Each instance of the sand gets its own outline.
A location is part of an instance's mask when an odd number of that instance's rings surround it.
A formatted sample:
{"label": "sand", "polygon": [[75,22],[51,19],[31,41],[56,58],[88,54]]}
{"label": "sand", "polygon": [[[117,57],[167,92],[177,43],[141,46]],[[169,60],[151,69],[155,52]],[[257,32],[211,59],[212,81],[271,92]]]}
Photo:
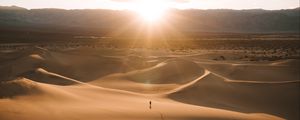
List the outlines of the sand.
{"label": "sand", "polygon": [[[51,51],[41,48],[34,48],[29,50],[0,53],[0,120],[7,120],[85,120],[97,120],[101,119],[110,120],[221,120],[230,120],[234,119],[243,120],[279,120],[283,119],[294,120],[299,120],[300,93],[299,60],[260,61],[250,61],[230,60],[218,61],[209,59],[204,55],[183,55],[161,50],[153,51],[110,49],[76,49]],[[149,101],[153,103],[149,110]]]}

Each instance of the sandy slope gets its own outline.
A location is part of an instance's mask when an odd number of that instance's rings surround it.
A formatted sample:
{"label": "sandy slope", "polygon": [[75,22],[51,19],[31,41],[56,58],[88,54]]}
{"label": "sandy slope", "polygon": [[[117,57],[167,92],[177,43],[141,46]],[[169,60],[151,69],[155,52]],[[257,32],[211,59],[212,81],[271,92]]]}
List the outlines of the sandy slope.
{"label": "sandy slope", "polygon": [[[51,120],[56,119],[102,119],[121,120],[119,119],[138,120],[142,119],[149,120],[159,120],[163,119],[178,120],[219,120],[246,119],[261,120],[288,119],[295,120],[299,119],[299,91],[300,86],[299,71],[295,66],[299,61],[293,60],[260,63],[256,62],[225,61],[221,62],[196,58],[177,55],[170,55],[166,57],[166,52],[153,51],[147,52],[147,56],[142,56],[146,51],[103,50],[105,49],[93,50],[50,51],[40,48],[1,55],[0,78],[0,119],[6,120],[25,119],[23,120],[42,119],[47,119]],[[151,111],[149,108],[149,101],[153,102]]]}
{"label": "sandy slope", "polygon": [[276,83],[272,83],[249,81],[229,81],[224,78],[214,74],[210,73],[208,75],[191,85],[180,89],[167,95],[172,99],[186,103],[195,104],[195,105],[211,107],[215,108],[219,108],[250,113],[257,112],[267,113],[280,116],[286,118],[295,120],[299,118],[299,95],[299,81],[289,82]]}
{"label": "sandy slope", "polygon": [[[34,83],[35,89],[26,88],[29,90],[34,91],[34,92],[23,94],[26,96],[20,96],[13,99],[2,99],[0,102],[1,107],[0,112],[0,118],[5,120],[16,119],[32,120],[33,119],[44,119],[48,120],[59,119],[108,119],[117,120],[122,119],[126,120],[145,119],[145,120],[164,119],[182,120],[191,119],[209,119],[213,120],[218,119],[222,120],[239,119],[280,119],[266,114],[246,114],[224,110],[203,107],[199,107],[180,103],[157,97],[148,97],[126,92],[107,89],[86,85],[79,85],[66,87],[35,83],[29,80],[20,79],[22,80],[16,82],[21,86],[26,87]],[[152,99],[153,105],[153,109],[148,109],[148,101]],[[6,88],[5,91],[15,88]]]}
{"label": "sandy slope", "polygon": [[[163,79],[165,83],[148,84],[148,79],[144,79],[146,84],[140,84],[129,78],[136,78],[136,75],[145,74],[150,76],[144,78],[152,78],[158,76],[147,69],[143,70],[119,75],[119,74],[91,82],[93,84],[104,87],[119,89],[142,93],[164,93],[172,99],[185,103],[216,108],[245,112],[250,113],[256,112],[267,113],[290,119],[299,119],[299,107],[300,95],[299,91],[300,87],[299,70],[293,66],[289,66],[249,64],[235,64],[225,62],[221,63],[201,63],[198,65],[191,65],[190,68],[197,66],[198,70],[204,71],[204,69],[199,66],[203,66],[208,73],[201,72],[197,72],[202,74],[196,74],[194,80],[188,81],[185,83],[179,84],[180,77],[172,77],[173,85],[168,84],[168,79]],[[171,69],[167,71],[160,71],[160,73],[165,73],[166,77],[170,73],[176,73],[174,69]],[[182,65],[186,67],[189,65],[182,64],[182,61],[177,61],[176,65],[180,66]],[[149,70],[159,71],[158,66],[154,66]],[[192,69],[188,69],[187,72],[190,73]],[[185,70],[180,74],[185,74]]]}
{"label": "sandy slope", "polygon": [[196,63],[182,59],[170,59],[158,64],[155,66],[145,69],[132,71],[127,73],[118,74],[114,74],[105,77],[101,79],[90,82],[90,84],[117,89],[127,90],[142,93],[159,93],[168,91],[176,88],[182,85],[192,81],[204,74],[204,69],[197,65]]}

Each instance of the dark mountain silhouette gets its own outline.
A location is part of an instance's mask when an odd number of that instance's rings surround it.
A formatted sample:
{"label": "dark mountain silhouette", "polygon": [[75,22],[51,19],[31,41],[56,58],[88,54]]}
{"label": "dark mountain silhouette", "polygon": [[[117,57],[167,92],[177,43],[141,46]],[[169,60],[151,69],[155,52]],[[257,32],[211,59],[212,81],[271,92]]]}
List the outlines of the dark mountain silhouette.
{"label": "dark mountain silhouette", "polygon": [[[98,36],[105,35],[112,35],[117,31],[122,30],[123,35],[132,35],[127,33],[133,33],[141,29],[141,21],[137,20],[137,16],[133,12],[127,11],[108,10],[102,9],[65,10],[63,9],[34,9],[28,10],[24,8],[13,6],[8,7],[0,6],[0,32],[15,31],[32,31],[55,32],[74,34],[97,34]],[[264,10],[260,9],[244,10],[231,10],[227,9],[205,10],[192,9],[188,10],[179,10],[175,9],[171,10],[164,20],[168,25],[172,30],[165,28],[167,25],[155,26],[159,29],[165,30],[165,33],[170,33],[175,30],[188,35],[196,35],[200,32],[244,33],[261,33],[284,32],[299,32],[300,21],[299,8],[294,9],[278,10]]]}
{"label": "dark mountain silhouette", "polygon": [[14,6],[0,6],[0,10],[26,10],[28,9],[16,6],[12,5]]}

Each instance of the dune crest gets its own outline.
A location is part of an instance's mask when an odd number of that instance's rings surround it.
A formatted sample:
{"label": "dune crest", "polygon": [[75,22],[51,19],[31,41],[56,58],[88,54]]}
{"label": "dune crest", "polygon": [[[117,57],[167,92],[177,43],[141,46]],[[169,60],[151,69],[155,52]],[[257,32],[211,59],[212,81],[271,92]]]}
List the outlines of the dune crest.
{"label": "dune crest", "polygon": [[32,94],[41,92],[38,85],[34,82],[24,78],[20,78],[15,80],[10,81],[0,82],[0,99],[3,98],[12,98],[16,96],[19,96]]}
{"label": "dune crest", "polygon": [[[157,52],[153,51],[149,52],[149,56],[141,56],[146,51],[139,52],[134,50],[127,53],[120,50],[111,49],[83,50],[77,49],[57,51],[52,51],[41,48],[33,48],[21,52],[11,53],[3,53],[0,68],[0,115],[1,120],[25,119],[23,120],[42,119],[50,120],[57,119],[87,119],[94,120],[98,119],[125,120],[136,120],[143,119],[147,120],[160,119],[181,120],[199,119],[210,120],[230,120],[235,119],[264,120],[299,119],[299,111],[297,107],[300,99],[298,70],[292,65],[286,64],[294,64],[293,61],[279,62],[276,64],[273,62],[260,63],[256,62],[246,62],[222,61],[199,59],[198,56],[174,55],[164,56],[166,52]],[[152,101],[151,109],[149,109],[149,101]],[[50,116],[46,118],[43,116]]]}
{"label": "dune crest", "polygon": [[127,73],[123,73],[113,74],[105,77],[101,79],[90,82],[91,84],[103,87],[118,89],[125,90],[142,93],[161,93],[169,91],[176,88],[193,81],[204,74],[204,69],[194,62],[182,59],[170,59],[156,65],[152,67],[140,70],[135,70]]}
{"label": "dune crest", "polygon": [[[226,109],[236,111],[240,111],[248,113],[258,112],[267,113],[280,116],[286,118],[295,120],[299,118],[299,111],[297,106],[299,106],[300,95],[299,95],[298,91],[300,87],[300,81],[285,81],[277,82],[279,81],[271,82],[243,81],[229,80],[219,75],[213,73],[209,73],[209,74],[190,85],[175,91],[167,96],[172,99],[178,101],[191,104],[216,108]],[[273,101],[267,103],[264,101]]]}

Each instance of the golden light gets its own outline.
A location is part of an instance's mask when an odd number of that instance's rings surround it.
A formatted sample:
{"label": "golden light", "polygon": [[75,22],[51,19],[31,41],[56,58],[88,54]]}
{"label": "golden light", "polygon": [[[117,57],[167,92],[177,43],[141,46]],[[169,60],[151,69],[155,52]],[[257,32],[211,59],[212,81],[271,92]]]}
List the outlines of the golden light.
{"label": "golden light", "polygon": [[153,23],[158,21],[162,19],[163,19],[164,16],[168,8],[166,2],[163,0],[140,0],[142,1],[137,1],[132,8],[132,10],[136,12],[143,20],[149,23]]}

